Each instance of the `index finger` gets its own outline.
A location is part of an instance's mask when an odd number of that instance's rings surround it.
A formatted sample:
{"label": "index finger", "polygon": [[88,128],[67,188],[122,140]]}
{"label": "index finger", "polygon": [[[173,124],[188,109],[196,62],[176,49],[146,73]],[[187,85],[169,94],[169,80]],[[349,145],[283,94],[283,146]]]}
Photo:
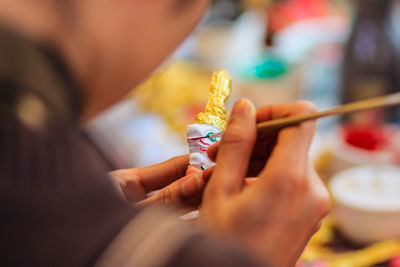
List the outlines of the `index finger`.
{"label": "index finger", "polygon": [[[299,101],[294,103],[274,105],[264,107],[258,110],[256,115],[257,123],[269,120],[272,120],[292,116],[311,113],[314,113],[316,110],[315,106],[310,102],[306,101]],[[279,131],[278,136],[278,142],[276,146],[283,145],[302,145],[300,151],[292,150],[292,151],[301,152],[307,152],[308,154],[308,149],[313,137],[313,135],[315,128],[315,121],[309,121],[296,126],[287,127]]]}
{"label": "index finger", "polygon": [[121,174],[127,179],[133,177],[137,178],[139,182],[145,191],[148,192],[160,189],[170,184],[176,180],[185,176],[189,161],[189,155],[182,155],[170,159],[170,160],[157,164],[149,166],[139,168],[120,170],[120,176]]}
{"label": "index finger", "polygon": [[[257,186],[263,187],[263,184],[268,184],[270,179],[282,179],[288,176],[291,178],[295,177],[302,178],[306,177],[305,173],[307,172],[309,147],[310,147],[315,129],[315,121],[309,121],[296,126],[288,127],[281,130],[278,134],[277,142],[270,157],[260,175],[260,181]],[[311,104],[307,102],[298,102],[294,104],[281,105],[270,108],[269,116],[273,119],[284,116],[287,116],[303,114],[315,112],[315,107]],[[260,117],[268,115],[263,113]]]}

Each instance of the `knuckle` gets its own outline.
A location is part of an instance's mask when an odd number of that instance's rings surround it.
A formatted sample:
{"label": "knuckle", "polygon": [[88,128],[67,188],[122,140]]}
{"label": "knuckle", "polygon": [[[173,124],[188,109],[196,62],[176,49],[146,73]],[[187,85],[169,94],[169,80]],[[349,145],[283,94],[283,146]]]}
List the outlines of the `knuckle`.
{"label": "knuckle", "polygon": [[322,218],[326,216],[330,211],[332,206],[332,202],[328,192],[326,190],[323,192],[318,192],[318,195],[315,195],[313,201],[315,204],[315,211],[318,218]]}
{"label": "knuckle", "polygon": [[172,192],[170,187],[165,187],[167,188],[164,188],[161,192],[160,204],[165,205],[166,205],[172,202],[173,196]]}
{"label": "knuckle", "polygon": [[320,213],[323,217],[327,215],[330,211],[332,207],[332,202],[330,196],[328,194],[325,196],[320,198],[319,202],[318,200],[319,206],[319,211]]}
{"label": "knuckle", "polygon": [[304,194],[309,190],[309,184],[307,178],[302,172],[298,172],[291,170],[286,172],[285,176],[284,174],[284,179],[280,179],[280,188],[286,193],[295,195]]}

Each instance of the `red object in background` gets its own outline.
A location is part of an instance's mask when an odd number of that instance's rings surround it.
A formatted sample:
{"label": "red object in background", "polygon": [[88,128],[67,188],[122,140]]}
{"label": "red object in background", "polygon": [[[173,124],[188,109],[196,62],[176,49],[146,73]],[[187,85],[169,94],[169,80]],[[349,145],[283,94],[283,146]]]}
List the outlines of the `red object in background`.
{"label": "red object in background", "polygon": [[392,258],[389,263],[389,267],[400,267],[400,256],[399,256]]}
{"label": "red object in background", "polygon": [[343,126],[343,137],[346,142],[350,145],[363,149],[373,151],[384,149],[388,145],[390,136],[383,126],[375,124],[364,124],[362,125],[347,125]]}
{"label": "red object in background", "polygon": [[331,13],[330,1],[324,0],[290,0],[280,1],[278,0],[273,4],[267,8],[268,20],[269,20],[268,27],[272,32],[276,32],[282,29],[288,25],[297,21],[315,17],[325,16]]}
{"label": "red object in background", "polygon": [[317,17],[321,17],[331,15],[337,13],[338,9],[332,8],[332,0],[274,0],[272,4],[267,7],[267,34],[265,42],[269,46],[273,46],[273,38],[275,34],[289,25],[299,21]]}

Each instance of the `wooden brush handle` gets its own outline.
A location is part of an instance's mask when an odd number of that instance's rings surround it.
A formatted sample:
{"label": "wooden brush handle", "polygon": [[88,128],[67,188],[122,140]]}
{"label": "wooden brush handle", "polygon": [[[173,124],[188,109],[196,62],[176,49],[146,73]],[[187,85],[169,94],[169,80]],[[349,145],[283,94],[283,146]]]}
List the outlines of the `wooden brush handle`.
{"label": "wooden brush handle", "polygon": [[261,133],[280,130],[285,127],[296,125],[303,122],[324,117],[341,114],[346,114],[379,108],[389,107],[397,105],[400,105],[400,93],[396,93],[390,95],[382,96],[360,101],[354,102],[323,111],[318,112],[309,114],[295,116],[274,120],[261,123],[257,124],[257,131]]}

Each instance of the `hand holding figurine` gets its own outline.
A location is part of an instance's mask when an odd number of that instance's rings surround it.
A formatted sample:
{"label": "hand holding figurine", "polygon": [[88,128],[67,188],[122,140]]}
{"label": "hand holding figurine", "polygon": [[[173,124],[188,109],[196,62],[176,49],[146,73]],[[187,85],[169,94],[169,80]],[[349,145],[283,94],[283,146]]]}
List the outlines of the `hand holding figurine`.
{"label": "hand holding figurine", "polygon": [[[187,169],[189,159],[188,155],[173,158],[165,162],[147,167],[118,170],[110,173],[111,177],[116,180],[127,200],[137,205],[147,205],[154,204],[158,205],[177,206],[184,208],[185,211],[195,209],[200,204],[201,198],[205,183],[202,177],[202,172],[191,168]],[[155,195],[147,197],[148,192],[159,190]]]}
{"label": "hand holding figurine", "polygon": [[[237,102],[232,113],[226,130],[218,147],[218,152],[210,153],[216,155],[217,166],[213,169],[209,183],[204,193],[202,206],[200,212],[200,221],[205,228],[225,239],[232,240],[266,263],[272,266],[293,266],[322,218],[326,215],[330,207],[329,196],[322,182],[314,171],[308,158],[309,147],[314,133],[315,122],[308,122],[281,130],[276,136],[260,136],[257,140],[256,127],[256,121],[260,122],[314,111],[314,107],[308,103],[302,102],[264,107],[256,113],[254,106],[245,99]],[[250,173],[257,180],[249,186],[245,186],[244,180]]]}

